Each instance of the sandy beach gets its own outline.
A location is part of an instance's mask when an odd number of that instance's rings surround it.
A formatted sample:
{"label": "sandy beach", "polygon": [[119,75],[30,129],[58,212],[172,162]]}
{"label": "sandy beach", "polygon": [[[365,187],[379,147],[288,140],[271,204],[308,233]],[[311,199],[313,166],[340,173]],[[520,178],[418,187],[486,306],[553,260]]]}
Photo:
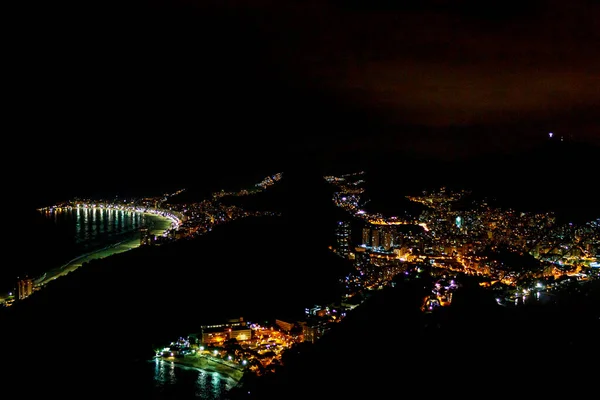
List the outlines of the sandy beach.
{"label": "sandy beach", "polygon": [[203,356],[195,355],[186,355],[182,357],[157,357],[162,361],[172,363],[183,366],[200,369],[209,372],[216,372],[222,375],[229,377],[237,383],[242,377],[244,373],[244,369],[231,367],[225,364],[214,361]]}
{"label": "sandy beach", "polygon": [[[109,256],[127,251],[140,246],[139,236],[135,238],[116,243],[80,256],[60,267],[49,271],[37,280],[37,285],[41,286],[57,278],[75,270],[87,262],[92,260],[104,258]],[[171,219],[150,213],[146,213],[146,217],[152,219],[153,223],[153,228],[150,233],[159,236],[172,227],[172,223]]]}
{"label": "sandy beach", "polygon": [[[53,280],[69,273],[82,266],[83,264],[92,260],[104,258],[109,256],[127,251],[136,248],[140,246],[140,239],[137,237],[116,243],[107,246],[82,255],[72,260],[61,266],[48,271],[34,280],[34,286],[41,287]],[[172,227],[172,220],[168,218],[151,213],[145,213],[147,218],[152,219],[152,226],[151,233],[158,236],[162,234]],[[9,297],[7,292],[0,295],[0,303],[4,302]]]}

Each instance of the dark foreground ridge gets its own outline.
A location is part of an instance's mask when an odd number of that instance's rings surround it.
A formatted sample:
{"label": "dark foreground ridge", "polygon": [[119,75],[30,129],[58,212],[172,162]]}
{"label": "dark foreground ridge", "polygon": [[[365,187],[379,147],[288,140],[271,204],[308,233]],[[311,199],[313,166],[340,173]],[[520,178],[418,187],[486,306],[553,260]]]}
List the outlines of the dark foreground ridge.
{"label": "dark foreground ridge", "polygon": [[600,287],[598,282],[586,292],[567,299],[558,306],[535,306],[511,309],[497,305],[492,296],[476,286],[462,288],[449,308],[434,316],[421,313],[419,309],[424,281],[398,282],[397,286],[376,293],[312,347],[299,347],[288,355],[285,366],[273,376],[246,382],[246,387],[231,391],[234,399],[276,399],[286,392],[286,398],[390,398],[446,392],[465,398],[478,398],[485,392],[492,398],[559,395],[570,396],[586,395],[594,379],[590,374],[600,355],[596,341],[600,334]]}
{"label": "dark foreground ridge", "polygon": [[36,382],[29,390],[32,395],[88,396],[89,392],[117,396],[125,393],[145,397],[134,377],[136,362],[153,358],[155,345],[198,331],[201,325],[241,316],[250,321],[263,321],[303,313],[305,307],[316,302],[330,302],[339,297],[337,280],[351,265],[327,249],[332,221],[326,217],[331,203],[329,193],[322,191],[321,180],[305,179],[303,174],[291,174],[288,182],[269,197],[282,213],[282,217],[250,217],[217,227],[208,234],[193,239],[174,242],[155,247],[142,247],[92,262],[49,284],[42,290],[8,308],[0,309],[0,317],[3,326],[0,337],[4,357],[12,362],[5,382],[16,387]]}

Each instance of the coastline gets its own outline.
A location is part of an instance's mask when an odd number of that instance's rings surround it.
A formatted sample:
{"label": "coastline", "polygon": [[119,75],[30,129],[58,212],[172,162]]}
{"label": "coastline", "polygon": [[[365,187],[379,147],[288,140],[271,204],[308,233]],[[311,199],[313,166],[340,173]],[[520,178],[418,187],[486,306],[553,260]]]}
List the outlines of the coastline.
{"label": "coastline", "polygon": [[[65,275],[75,270],[83,265],[83,264],[92,260],[105,258],[115,254],[118,254],[141,246],[139,238],[134,238],[111,244],[105,247],[101,248],[80,256],[57,268],[47,272],[45,277],[41,280],[37,282],[37,286],[43,286],[52,280]],[[158,236],[170,229],[172,225],[172,219],[151,213],[143,213],[148,217],[157,219],[155,220],[161,223],[161,228],[152,229],[151,233]],[[153,225],[155,227],[156,221]]]}
{"label": "coastline", "polygon": [[[140,247],[140,240],[137,236],[136,238],[124,240],[119,242],[110,244],[106,246],[81,255],[69,261],[61,266],[53,268],[40,276],[34,279],[34,285],[41,288],[53,280],[65,275],[81,267],[83,264],[92,260],[104,258]],[[158,236],[162,234],[173,227],[173,220],[169,218],[154,213],[144,212],[147,217],[152,219],[152,225],[151,233]],[[8,293],[2,293],[0,296],[0,304],[9,298]]]}
{"label": "coastline", "polygon": [[225,376],[238,384],[244,374],[245,369],[241,368],[236,368],[202,356],[192,355],[186,355],[182,357],[166,357],[158,356],[153,359],[155,360],[159,360],[166,363],[173,363],[174,365],[197,369],[208,372],[213,372]]}

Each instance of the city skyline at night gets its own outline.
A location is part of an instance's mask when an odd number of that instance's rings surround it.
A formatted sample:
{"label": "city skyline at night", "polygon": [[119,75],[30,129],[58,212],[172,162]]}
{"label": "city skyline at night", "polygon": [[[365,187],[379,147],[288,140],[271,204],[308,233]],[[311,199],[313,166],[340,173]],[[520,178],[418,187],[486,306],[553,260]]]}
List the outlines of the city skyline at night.
{"label": "city skyline at night", "polygon": [[0,343],[7,368],[0,393],[35,397],[247,400],[415,397],[584,397],[592,393],[600,345],[600,205],[597,194],[600,147],[600,3],[594,0],[477,1],[473,0],[156,0],[132,3],[68,2],[20,4],[9,28],[8,58],[11,119],[5,155],[5,260],[0,271]]}
{"label": "city skyline at night", "polygon": [[[2,297],[7,325],[21,328],[3,331],[11,341],[28,341],[36,332],[31,323],[59,319],[75,336],[95,325],[106,307],[119,322],[127,314],[124,301],[138,303],[139,318],[118,326],[138,337],[127,346],[132,357],[147,357],[159,371],[179,365],[217,373],[221,378],[213,383],[223,398],[243,398],[246,390],[257,393],[257,399],[274,395],[268,382],[279,379],[297,364],[290,357],[298,351],[306,352],[306,357],[319,357],[335,340],[360,320],[363,310],[370,310],[384,298],[402,293],[421,315],[425,326],[435,321],[454,338],[448,315],[473,309],[482,319],[511,324],[516,315],[544,308],[562,322],[561,305],[579,298],[579,292],[593,296],[599,281],[600,213],[596,206],[586,220],[567,222],[565,215],[508,207],[480,190],[422,186],[423,190],[405,189],[405,195],[390,186],[389,174],[378,177],[375,170],[316,176],[316,170],[306,164],[298,170],[279,171],[236,189],[218,190],[204,198],[193,188],[184,188],[154,196],[107,196],[96,198],[77,197],[36,210],[55,224],[69,215],[76,216],[77,230],[95,237],[97,231],[133,218],[126,215],[151,213],[171,221],[159,231],[144,229],[130,231],[127,247],[102,247],[78,261],[19,282],[18,296]],[[157,390],[136,375],[144,369],[132,363],[134,377],[118,375],[126,392]],[[579,327],[592,322],[594,309],[582,298],[575,303],[582,314],[569,329],[596,329]],[[107,321],[100,335],[106,343],[92,347],[117,346],[122,339]],[[111,285],[117,272],[130,293],[119,292],[109,300],[101,294]],[[162,310],[176,319],[158,330],[151,316]],[[58,345],[63,328],[44,328],[41,333]],[[57,311],[66,305],[60,299],[65,296],[83,299],[70,311]],[[160,307],[150,306],[157,291],[173,298]],[[228,298],[196,312],[184,304],[209,304],[226,293]],[[572,341],[576,339],[565,326],[555,333],[546,332],[550,341],[561,331]],[[507,328],[497,327],[487,333],[498,338]],[[94,375],[81,378],[84,385],[95,385]],[[74,323],[68,322],[74,313],[88,315]],[[86,336],[69,342],[90,346]],[[390,312],[403,303],[385,302]],[[299,378],[317,365],[305,365]],[[71,389],[58,385],[59,393],[71,393]],[[185,274],[189,283],[182,286],[179,274]],[[412,292],[420,282],[425,284],[420,291]],[[253,274],[265,268],[266,276]],[[37,376],[32,370],[23,376]],[[176,379],[167,382],[177,388]],[[290,269],[281,266],[299,263]]]}

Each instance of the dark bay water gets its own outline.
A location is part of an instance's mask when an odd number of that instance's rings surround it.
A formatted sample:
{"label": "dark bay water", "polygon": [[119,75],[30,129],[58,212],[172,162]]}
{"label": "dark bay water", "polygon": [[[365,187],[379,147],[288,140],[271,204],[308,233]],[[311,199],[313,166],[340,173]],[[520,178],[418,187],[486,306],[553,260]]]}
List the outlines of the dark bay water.
{"label": "dark bay water", "polygon": [[[164,221],[152,215],[115,210],[89,209],[80,208],[49,212],[43,212],[33,209],[23,211],[10,239],[9,253],[17,255],[18,262],[5,264],[1,268],[0,283],[8,290],[12,290],[18,276],[36,277],[51,269],[62,265],[79,256],[121,241],[138,237],[140,227],[164,227]],[[161,399],[180,398],[223,399],[227,391],[237,383],[231,379],[217,373],[191,368],[157,360],[121,361],[116,353],[108,359],[102,354],[99,361],[95,355],[87,359],[56,359],[49,362],[49,366],[60,376],[68,377],[73,384],[62,386],[61,393],[67,396],[74,392],[86,397],[85,393],[102,393],[106,398],[127,395],[143,398]]]}
{"label": "dark bay water", "polygon": [[[177,365],[173,363],[159,360],[151,360],[149,361],[141,361],[128,365],[126,369],[119,371],[122,378],[117,385],[106,382],[116,397],[121,394],[130,393],[138,398],[167,399],[196,398],[210,400],[226,399],[227,391],[237,383],[230,378],[215,372],[206,371]],[[106,370],[108,377],[112,372]]]}
{"label": "dark bay water", "polygon": [[136,237],[143,226],[152,227],[158,222],[156,217],[143,214],[116,210],[88,209],[84,208],[49,211],[39,211],[33,207],[20,212],[9,237],[7,249],[14,255],[15,262],[3,265],[0,271],[0,290],[11,290],[18,278],[26,276],[34,278],[50,270],[61,266],[74,258],[115,243]]}

